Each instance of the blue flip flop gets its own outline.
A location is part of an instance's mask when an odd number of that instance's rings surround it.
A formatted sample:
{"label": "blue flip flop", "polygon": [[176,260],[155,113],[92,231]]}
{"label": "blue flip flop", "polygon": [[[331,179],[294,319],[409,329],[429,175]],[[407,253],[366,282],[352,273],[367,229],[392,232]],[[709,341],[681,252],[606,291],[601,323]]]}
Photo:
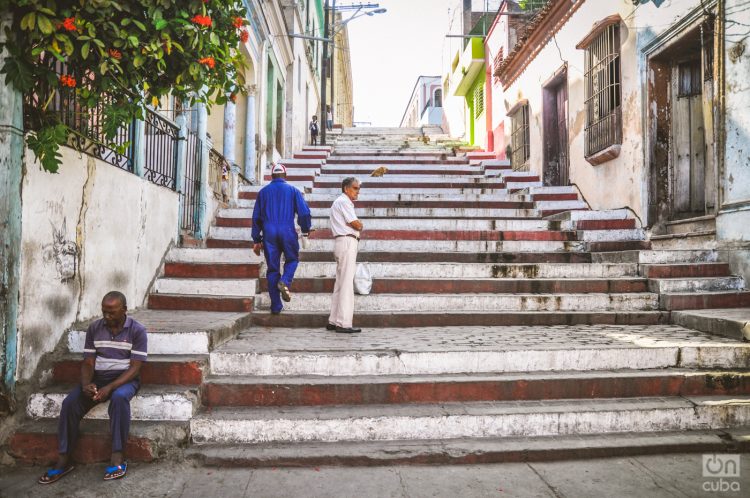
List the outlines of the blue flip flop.
{"label": "blue flip flop", "polygon": [[127,471],[127,462],[123,462],[121,465],[115,466],[110,466],[105,469],[105,473],[104,480],[110,480],[119,479],[125,476]]}
{"label": "blue flip flop", "polygon": [[49,484],[53,483],[57,481],[67,474],[71,472],[75,468],[72,464],[64,469],[49,469],[39,478],[38,483],[41,484]]}

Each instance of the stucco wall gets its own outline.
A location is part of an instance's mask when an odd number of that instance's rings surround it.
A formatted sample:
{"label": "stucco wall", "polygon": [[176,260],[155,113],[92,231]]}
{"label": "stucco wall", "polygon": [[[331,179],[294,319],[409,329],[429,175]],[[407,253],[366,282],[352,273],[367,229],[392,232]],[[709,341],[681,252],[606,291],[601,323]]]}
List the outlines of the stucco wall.
{"label": "stucco wall", "polygon": [[25,380],[32,375],[42,355],[54,349],[65,330],[75,322],[99,316],[101,297],[110,290],[118,290],[126,294],[131,310],[141,305],[168,249],[176,241],[178,218],[178,195],[169,189],[156,186],[134,175],[68,148],[62,148],[63,161],[58,175],[41,171],[31,152],[25,154],[26,171],[22,184],[22,232],[21,291],[19,320],[18,377]]}
{"label": "stucco wall", "polygon": [[[632,2],[622,0],[609,2],[585,1],[557,34],[541,51],[503,95],[503,107],[507,110],[521,99],[528,99],[530,114],[530,166],[532,171],[543,174],[543,155],[542,86],[561,68],[567,63],[569,106],[570,181],[579,186],[593,209],[610,209],[629,206],[642,218],[646,210],[647,194],[647,170],[644,165],[644,135],[643,62],[645,58],[640,48],[693,9],[699,2],[661,2],[658,7],[652,3],[642,3],[634,15]],[[575,48],[595,23],[618,12],[624,21],[621,25],[621,54],[623,133],[623,143],[619,157],[596,166],[589,164],[584,158],[585,134],[584,51]],[[508,143],[510,126],[507,119],[505,127]]]}

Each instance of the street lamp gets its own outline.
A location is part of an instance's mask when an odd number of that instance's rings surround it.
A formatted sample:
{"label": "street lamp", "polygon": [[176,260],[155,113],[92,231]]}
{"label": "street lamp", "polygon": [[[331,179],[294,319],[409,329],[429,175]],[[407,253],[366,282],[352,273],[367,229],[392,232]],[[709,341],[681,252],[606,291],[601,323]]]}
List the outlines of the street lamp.
{"label": "street lamp", "polygon": [[[335,52],[335,36],[339,32],[351,21],[364,15],[371,16],[387,12],[386,8],[379,8],[379,4],[362,5],[356,6],[346,6],[352,9],[356,9],[352,16],[337,25],[331,26],[333,33],[329,35],[329,16],[331,11],[337,11],[336,0],[332,0],[332,6],[329,7],[329,0],[326,0],[325,9],[325,22],[322,61],[321,84],[321,121],[327,117],[327,90],[328,44],[330,40],[332,57],[330,61],[331,83],[331,113],[333,118],[335,110],[334,104],[335,88],[335,76],[334,72]],[[321,145],[326,145],[327,127],[327,121],[321,133]],[[363,8],[371,8],[375,9],[362,12]]]}

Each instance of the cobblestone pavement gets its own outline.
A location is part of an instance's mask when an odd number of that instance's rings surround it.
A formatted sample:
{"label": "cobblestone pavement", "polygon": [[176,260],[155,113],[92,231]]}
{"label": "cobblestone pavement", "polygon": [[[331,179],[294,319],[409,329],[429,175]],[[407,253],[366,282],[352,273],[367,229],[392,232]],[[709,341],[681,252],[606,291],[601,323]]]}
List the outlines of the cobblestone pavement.
{"label": "cobblestone pavement", "polygon": [[471,351],[544,349],[607,348],[658,347],[725,347],[750,348],[750,344],[676,326],[665,325],[653,326],[580,325],[576,326],[441,327],[423,327],[404,329],[386,328],[365,330],[362,334],[350,335],[337,334],[323,329],[288,329],[255,327],[240,334],[239,338],[218,348],[216,352],[232,352],[251,351],[260,353],[300,351],[369,351],[376,350],[421,351],[451,351],[467,349]]}
{"label": "cobblestone pavement", "polygon": [[0,497],[88,497],[111,496],[146,497],[212,497],[221,498],[244,497],[270,498],[274,497],[335,498],[403,497],[408,498],[435,497],[511,497],[515,498],[536,497],[615,498],[624,497],[746,497],[750,488],[750,454],[741,455],[740,476],[735,478],[703,477],[701,454],[677,454],[656,456],[541,463],[456,466],[369,467],[365,468],[241,469],[195,467],[187,463],[133,464],[125,479],[105,483],[102,479],[103,469],[100,465],[83,466],[56,484],[45,486],[38,485],[35,481],[44,470],[36,467],[0,468]]}

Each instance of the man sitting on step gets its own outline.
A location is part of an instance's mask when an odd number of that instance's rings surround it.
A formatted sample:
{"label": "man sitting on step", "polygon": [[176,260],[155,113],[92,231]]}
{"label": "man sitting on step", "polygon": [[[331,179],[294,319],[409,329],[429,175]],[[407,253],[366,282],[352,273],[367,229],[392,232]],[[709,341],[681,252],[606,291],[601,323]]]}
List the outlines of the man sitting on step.
{"label": "man sitting on step", "polygon": [[[292,299],[290,289],[299,260],[299,240],[294,226],[295,215],[304,237],[308,236],[311,229],[311,215],[310,210],[299,190],[286,182],[286,168],[282,164],[272,165],[272,181],[258,192],[252,216],[252,237],[254,244],[253,249],[256,255],[260,255],[260,251],[264,250],[267,269],[267,278],[272,314],[278,314],[283,310],[282,298],[286,303]],[[285,259],[283,274],[279,271],[282,252]]]}
{"label": "man sitting on step", "polygon": [[81,374],[81,383],[68,394],[62,404],[58,428],[58,442],[59,458],[57,464],[40,477],[39,484],[49,484],[55,482],[74,469],[70,457],[78,438],[80,420],[94,407],[109,400],[108,410],[112,440],[112,449],[110,466],[106,468],[104,480],[123,478],[128,470],[123,454],[128,437],[131,417],[130,402],[140,387],[139,376],[142,364],[147,360],[147,333],[145,327],[126,315],[127,305],[125,295],[113,290],[105,295],[101,304],[103,318],[91,323],[86,333]]}

